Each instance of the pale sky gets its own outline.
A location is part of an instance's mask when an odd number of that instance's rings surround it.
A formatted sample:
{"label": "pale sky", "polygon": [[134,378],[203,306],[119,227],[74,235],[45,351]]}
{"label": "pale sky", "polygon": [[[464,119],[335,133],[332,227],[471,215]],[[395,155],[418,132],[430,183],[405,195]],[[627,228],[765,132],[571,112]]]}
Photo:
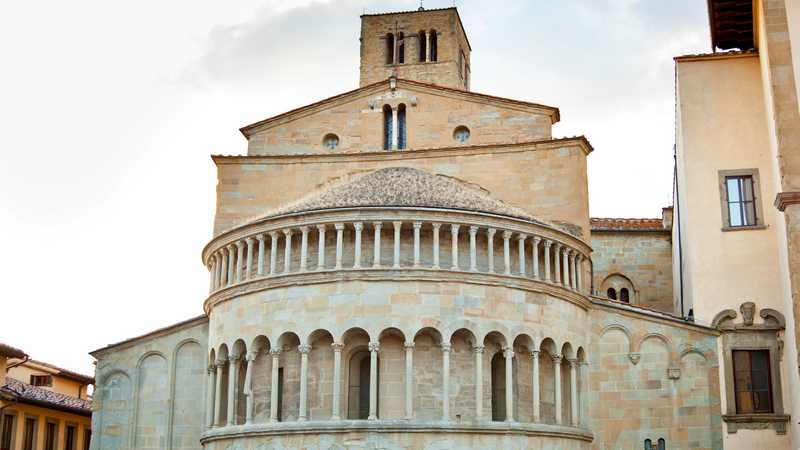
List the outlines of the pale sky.
{"label": "pale sky", "polygon": [[[208,0],[66,0],[5,2],[0,19],[0,240],[5,255],[0,259],[0,341],[23,349],[34,358],[92,375],[90,351],[201,314],[209,278],[199,256],[211,236],[215,199],[216,171],[209,154],[245,154],[247,144],[238,127],[358,86],[359,14],[418,8],[420,1],[334,0],[238,0],[232,3]],[[458,0],[457,4],[472,46],[472,87],[475,91],[560,107],[562,121],[554,128],[554,136],[586,135],[596,150],[588,159],[592,216],[659,217],[661,208],[671,203],[674,131],[674,55],[710,51],[705,0]],[[452,6],[452,0],[424,0],[427,8]]]}

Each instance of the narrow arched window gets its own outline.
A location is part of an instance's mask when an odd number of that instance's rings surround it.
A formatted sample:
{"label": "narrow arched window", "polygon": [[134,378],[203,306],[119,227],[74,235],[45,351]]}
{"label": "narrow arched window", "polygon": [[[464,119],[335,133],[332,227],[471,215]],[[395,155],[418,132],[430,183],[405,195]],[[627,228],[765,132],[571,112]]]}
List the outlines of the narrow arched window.
{"label": "narrow arched window", "polygon": [[644,444],[644,450],[653,450],[652,445],[652,441],[649,439],[645,439]]}
{"label": "narrow arched window", "polygon": [[505,358],[501,352],[497,352],[493,357],[491,361],[491,397],[492,421],[503,421],[506,419],[505,372]]}
{"label": "narrow arched window", "polygon": [[397,60],[398,64],[404,64],[405,60],[405,48],[404,35],[402,32],[397,34],[397,49],[398,55]]}
{"label": "narrow arched window", "polygon": [[627,303],[631,302],[630,301],[629,290],[626,288],[622,288],[620,291],[620,301]]}
{"label": "narrow arched window", "polygon": [[393,130],[393,123],[392,110],[389,105],[384,105],[383,110],[383,123],[384,131],[383,136],[384,140],[383,145],[384,150],[392,150]]}
{"label": "narrow arched window", "polygon": [[386,37],[386,64],[393,64],[394,62],[395,42],[394,35],[390,32]]}
{"label": "narrow arched window", "polygon": [[658,450],[665,450],[666,448],[665,439],[661,438],[659,438],[658,441]]}
{"label": "narrow arched window", "polygon": [[612,300],[617,300],[617,294],[615,289],[613,288],[608,288],[607,293],[607,297]]}
{"label": "narrow arched window", "polygon": [[418,32],[418,43],[419,41],[418,47],[419,51],[418,60],[420,62],[426,62],[427,44],[427,36],[425,30]]}
{"label": "narrow arched window", "polygon": [[430,30],[430,61],[434,61],[434,62],[438,60],[438,42],[436,30]]}
{"label": "narrow arched window", "polygon": [[370,388],[370,377],[371,373],[370,360],[370,353],[366,350],[362,350],[355,353],[350,359],[349,369],[348,398],[348,419],[359,420],[365,420],[369,418]]}
{"label": "narrow arched window", "polygon": [[405,149],[407,141],[406,134],[407,127],[406,126],[406,106],[403,104],[399,104],[397,113],[398,119],[398,149]]}

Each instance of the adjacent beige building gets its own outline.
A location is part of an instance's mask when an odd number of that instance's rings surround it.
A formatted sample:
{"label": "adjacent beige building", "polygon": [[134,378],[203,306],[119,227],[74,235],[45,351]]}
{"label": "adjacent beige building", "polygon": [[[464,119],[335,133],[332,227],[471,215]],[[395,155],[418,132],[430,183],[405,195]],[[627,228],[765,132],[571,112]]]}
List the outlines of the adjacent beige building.
{"label": "adjacent beige building", "polygon": [[589,218],[587,161],[594,149],[585,137],[554,138],[551,127],[562,119],[556,107],[473,92],[470,85],[471,46],[456,8],[362,15],[360,87],[240,128],[248,143],[245,156],[213,156],[218,175],[215,224],[201,259],[209,271],[209,293],[199,317],[94,351],[97,362],[92,449],[457,449],[639,449],[800,448],[796,419],[800,405],[794,302],[797,269],[794,217],[800,181],[793,178],[795,134],[800,130],[792,41],[800,13],[793,1],[709,0],[713,54],[676,57],[675,203],[656,219]]}

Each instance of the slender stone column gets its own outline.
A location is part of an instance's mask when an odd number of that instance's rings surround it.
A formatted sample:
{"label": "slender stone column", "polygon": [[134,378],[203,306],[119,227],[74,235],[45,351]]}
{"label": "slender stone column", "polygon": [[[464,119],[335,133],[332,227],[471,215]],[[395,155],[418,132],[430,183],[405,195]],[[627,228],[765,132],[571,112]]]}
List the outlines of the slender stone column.
{"label": "slender stone column", "polygon": [[476,239],[478,228],[477,226],[470,226],[469,230],[470,242],[470,271],[475,272],[477,271],[477,246]]}
{"label": "slender stone column", "polygon": [[583,268],[583,259],[584,259],[582,255],[578,254],[576,258],[576,288],[578,292],[583,293],[584,289],[583,288],[582,276]]}
{"label": "slender stone column", "polygon": [[274,423],[278,421],[278,406],[279,374],[279,359],[281,351],[280,349],[270,349],[271,360],[271,381],[270,404],[270,422]]}
{"label": "slender stone column", "polygon": [[552,279],[551,280],[550,255],[550,249],[552,245],[552,241],[548,240],[545,240],[544,245],[544,269],[545,281],[549,283]]}
{"label": "slender stone column", "polygon": [[309,226],[300,226],[301,234],[301,242],[300,265],[300,271],[304,273],[307,269],[308,253],[308,240]]}
{"label": "slender stone column", "polygon": [[483,371],[482,367],[484,348],[483,346],[474,346],[473,350],[475,357],[475,395],[476,417],[477,422],[483,420]]}
{"label": "slender stone column", "polygon": [[368,346],[370,353],[370,372],[369,411],[368,420],[378,420],[377,411],[377,379],[379,342],[371,342]]}
{"label": "slender stone column", "polygon": [[301,345],[297,347],[301,355],[300,380],[300,399],[298,421],[304,421],[308,420],[307,407],[308,367],[308,355],[311,349],[311,345]]}
{"label": "slender stone column", "polygon": [[382,222],[373,222],[374,234],[374,245],[373,264],[373,268],[379,268],[381,265],[381,238]]}
{"label": "slender stone column", "polygon": [[569,359],[570,373],[570,400],[571,424],[573,427],[577,427],[579,422],[578,399],[577,386],[577,369],[578,363],[577,359]]}
{"label": "slender stone column", "polygon": [[354,255],[354,263],[353,268],[361,268],[361,242],[362,238],[363,222],[355,222],[353,224],[355,232]]}
{"label": "slender stone column", "polygon": [[570,253],[570,257],[569,261],[570,265],[570,286],[572,290],[577,290],[576,273],[576,266],[575,261],[576,263],[577,252],[571,249]]}
{"label": "slender stone column", "polygon": [[253,258],[255,239],[249,236],[246,240],[247,248],[246,264],[246,268],[244,274],[244,279],[248,281],[251,277]]}
{"label": "slender stone column", "polygon": [[422,222],[418,221],[413,222],[414,240],[414,251],[413,255],[414,257],[414,261],[413,265],[416,269],[420,264],[420,233],[422,225]]}
{"label": "slender stone column", "polygon": [[394,233],[394,239],[393,243],[394,245],[394,249],[393,268],[400,268],[400,245],[402,221],[393,221]]}
{"label": "slender stone column", "polygon": [[257,356],[257,352],[249,352],[246,358],[247,364],[245,379],[246,410],[246,415],[245,424],[252,424],[253,418],[254,403],[253,388],[253,376],[254,364]]}
{"label": "slender stone column", "polygon": [[505,391],[506,401],[506,422],[513,422],[514,418],[513,413],[514,409],[513,404],[513,361],[514,353],[513,348],[509,347],[502,350],[505,358],[505,381],[506,387]]}
{"label": "slender stone column", "polygon": [[519,264],[519,275],[524,276],[526,275],[525,246],[525,241],[527,238],[526,234],[520,233],[518,235],[518,242]]}
{"label": "slender stone column", "polygon": [[270,257],[270,263],[269,274],[273,276],[276,272],[278,244],[279,234],[275,231],[269,233],[270,235],[270,241],[271,246]]}
{"label": "slender stone column", "polygon": [[450,410],[449,393],[450,369],[450,361],[451,343],[442,343],[442,359],[443,363],[442,376],[442,407],[443,415],[442,419],[445,423],[449,421]]}
{"label": "slender stone column", "polygon": [[530,352],[532,359],[532,380],[533,402],[533,422],[540,422],[541,418],[540,386],[539,363],[539,356],[540,352],[536,350]]}
{"label": "slender stone column", "polygon": [[207,266],[207,267],[209,271],[209,292],[213,292],[214,288],[215,278],[215,258],[212,256]]}
{"label": "slender stone column", "polygon": [[224,424],[222,418],[222,406],[224,399],[222,399],[222,394],[223,372],[227,361],[223,359],[218,359],[216,362],[216,377],[215,382],[216,382],[214,406],[214,426],[223,426]]}
{"label": "slender stone column", "polygon": [[335,223],[336,235],[336,246],[335,265],[335,269],[339,271],[342,267],[343,251],[343,239],[344,223]]}
{"label": "slender stone column", "polygon": [[504,257],[504,274],[509,275],[511,274],[510,245],[510,239],[512,235],[512,232],[507,230],[503,232]]}
{"label": "slender stone column", "polygon": [[227,247],[228,255],[228,266],[227,281],[227,285],[232,285],[234,281],[234,274],[235,270],[234,259],[235,261],[234,245],[230,245]]}
{"label": "slender stone column", "polygon": [[539,245],[541,238],[535,235],[532,241],[532,260],[533,264],[532,269],[533,278],[539,280]]}
{"label": "slender stone column", "polygon": [[228,426],[236,425],[237,402],[238,392],[237,386],[238,384],[239,372],[241,357],[237,355],[233,355],[229,357],[230,366],[229,370],[228,397],[228,407],[227,422]]}
{"label": "slender stone column", "polygon": [[317,270],[325,270],[325,243],[326,225],[322,224],[317,226],[318,234],[318,253]]}
{"label": "slender stone column", "polygon": [[571,274],[570,276],[569,259],[569,255],[570,249],[564,246],[564,250],[562,255],[563,265],[563,271],[562,282],[563,286],[570,288],[570,280]]}
{"label": "slender stone column", "polygon": [[497,230],[493,228],[489,228],[487,231],[487,245],[488,267],[488,273],[495,273],[494,256],[494,246],[493,242],[496,231]]}
{"label": "slender stone column", "polygon": [[224,254],[219,250],[215,255],[216,264],[215,275],[215,289],[219,289],[223,284],[224,261]]}
{"label": "slender stone column", "polygon": [[235,245],[237,249],[236,266],[235,273],[235,279],[236,283],[240,283],[242,280],[243,270],[244,256],[244,252],[245,246],[243,241],[237,241]]}
{"label": "slender stone column", "polygon": [[413,351],[415,345],[413,341],[409,342],[407,340],[404,345],[405,351],[405,418],[409,420],[413,419]]}
{"label": "slender stone column", "polygon": [[256,238],[258,241],[258,251],[257,274],[259,276],[263,276],[264,272],[265,258],[265,238],[264,234],[259,234]]}
{"label": "slender stone column", "polygon": [[431,61],[430,54],[431,49],[430,46],[430,32],[426,32],[425,37],[426,35],[426,52],[425,59],[426,63]]}
{"label": "slender stone column", "polygon": [[[397,151],[398,147],[398,137],[399,133],[398,124],[398,115],[397,108],[393,106],[392,111],[392,149]],[[395,51],[395,61],[397,58],[397,51]],[[397,48],[397,40],[395,40],[395,48]]]}
{"label": "slender stone column", "polygon": [[345,344],[337,343],[331,344],[334,354],[333,392],[332,411],[331,420],[341,420],[340,412],[341,410],[340,406],[341,390],[341,354]]}
{"label": "slender stone column", "polygon": [[433,264],[432,269],[440,269],[439,260],[439,248],[440,250],[439,241],[439,233],[441,225],[440,223],[432,223],[433,231]]}
{"label": "slender stone column", "polygon": [[459,249],[458,236],[460,226],[456,224],[451,224],[451,260],[452,258],[451,270],[459,270],[458,257],[459,257],[458,252]]}
{"label": "slender stone column", "polygon": [[207,386],[206,409],[206,422],[207,428],[213,428],[215,421],[215,408],[216,386],[217,379],[216,374],[217,369],[215,364],[211,363],[207,368]]}
{"label": "slender stone column", "polygon": [[553,359],[554,364],[555,386],[555,407],[556,423],[560,425],[563,421],[562,415],[561,384],[561,367],[562,357],[554,354]]}
{"label": "slender stone column", "polygon": [[292,240],[293,230],[289,228],[283,230],[285,238],[284,257],[284,273],[290,273],[291,269],[292,249]]}
{"label": "slender stone column", "polygon": [[555,243],[554,261],[554,280],[555,284],[561,284],[561,252],[562,247],[560,243]]}

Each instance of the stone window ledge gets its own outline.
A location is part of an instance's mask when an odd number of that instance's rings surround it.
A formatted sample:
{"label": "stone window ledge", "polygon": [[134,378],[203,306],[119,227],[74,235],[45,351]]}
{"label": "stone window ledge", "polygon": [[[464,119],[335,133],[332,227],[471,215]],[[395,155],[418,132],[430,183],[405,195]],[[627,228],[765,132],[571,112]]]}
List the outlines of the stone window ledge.
{"label": "stone window ledge", "polygon": [[763,225],[740,226],[723,226],[720,231],[727,232],[741,231],[752,230],[763,230],[768,228],[768,225]]}
{"label": "stone window ledge", "polygon": [[771,429],[775,430],[777,434],[786,434],[786,425],[790,418],[790,415],[780,414],[736,414],[734,415],[723,415],[722,420],[727,423],[728,434],[735,434],[739,429],[754,430],[762,430]]}

